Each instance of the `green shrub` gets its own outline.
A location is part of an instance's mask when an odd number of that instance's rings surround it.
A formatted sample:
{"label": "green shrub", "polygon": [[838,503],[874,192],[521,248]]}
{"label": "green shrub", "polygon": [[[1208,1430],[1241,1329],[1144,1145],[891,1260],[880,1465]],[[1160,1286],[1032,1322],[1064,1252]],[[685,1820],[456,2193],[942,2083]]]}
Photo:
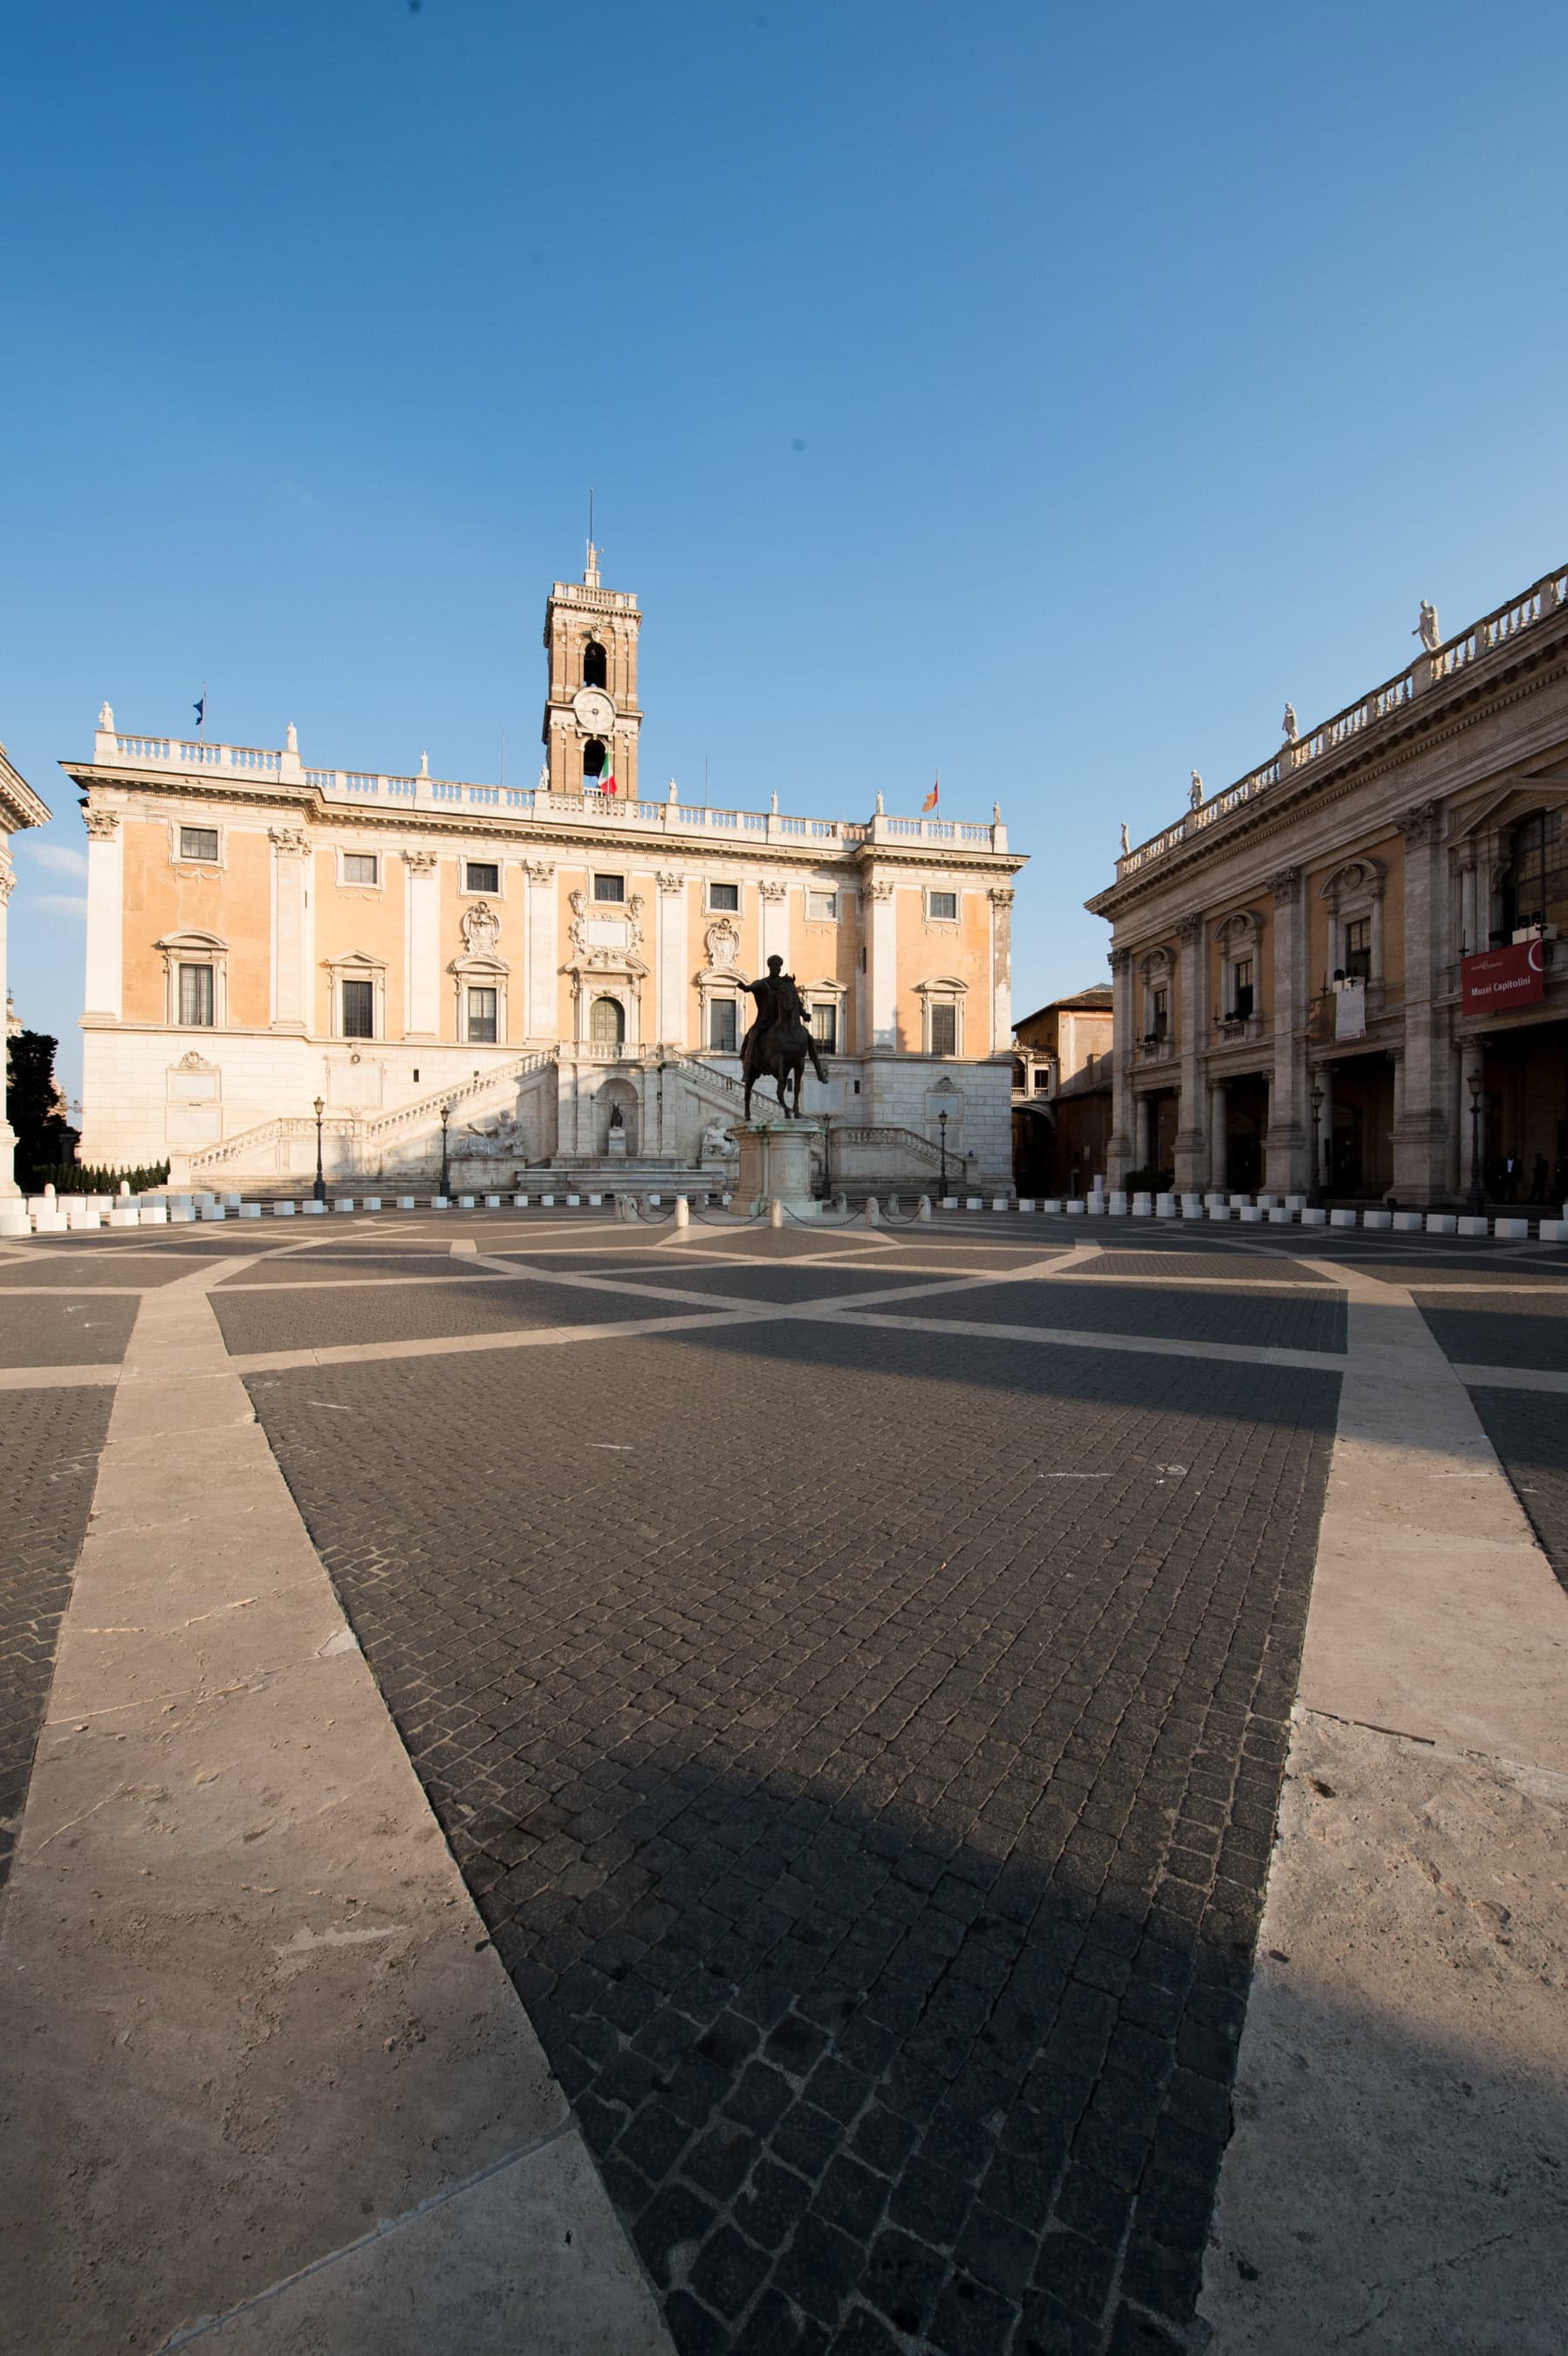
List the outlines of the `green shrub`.
{"label": "green shrub", "polygon": [[161,1186],[167,1178],[169,1166],[166,1160],[159,1163],[132,1168],[113,1168],[80,1164],[34,1165],[28,1173],[25,1192],[38,1194],[52,1183],[58,1194],[117,1195],[123,1182],[128,1182],[131,1193],[139,1194]]}

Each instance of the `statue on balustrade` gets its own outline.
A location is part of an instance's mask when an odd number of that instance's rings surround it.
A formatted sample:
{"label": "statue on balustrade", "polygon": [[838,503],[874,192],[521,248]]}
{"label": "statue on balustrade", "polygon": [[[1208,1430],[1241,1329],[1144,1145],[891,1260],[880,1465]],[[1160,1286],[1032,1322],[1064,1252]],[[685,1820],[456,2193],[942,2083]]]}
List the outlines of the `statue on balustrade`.
{"label": "statue on balustrade", "polygon": [[1202,808],[1204,799],[1202,776],[1195,768],[1190,774],[1189,808],[1195,811]]}
{"label": "statue on balustrade", "polygon": [[1418,626],[1412,634],[1418,636],[1423,648],[1430,652],[1437,652],[1442,643],[1436,609],[1432,603],[1423,599],[1421,603]]}
{"label": "statue on balustrade", "polygon": [[[743,1119],[750,1121],[752,1090],[758,1080],[771,1076],[777,1084],[779,1105],[787,1118],[799,1118],[800,1087],[805,1061],[809,1055],[819,1079],[826,1086],[827,1078],[794,977],[782,972],[783,958],[776,953],[768,959],[768,973],[746,985],[758,1010],[742,1042],[740,1055],[745,1091]],[[793,1078],[793,1107],[787,1101],[787,1085]]]}
{"label": "statue on balustrade", "polygon": [[1283,734],[1287,742],[1294,744],[1298,740],[1298,722],[1293,704],[1287,701],[1284,710],[1283,723]]}

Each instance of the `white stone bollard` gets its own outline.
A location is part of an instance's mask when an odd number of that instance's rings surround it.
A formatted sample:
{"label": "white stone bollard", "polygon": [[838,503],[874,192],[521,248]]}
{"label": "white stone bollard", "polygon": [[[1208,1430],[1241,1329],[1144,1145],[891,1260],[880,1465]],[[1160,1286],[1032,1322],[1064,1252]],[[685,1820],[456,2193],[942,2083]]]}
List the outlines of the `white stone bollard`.
{"label": "white stone bollard", "polygon": [[1494,1236],[1499,1239],[1517,1240],[1528,1239],[1530,1232],[1529,1219],[1508,1216],[1498,1216],[1494,1223]]}
{"label": "white stone bollard", "polygon": [[310,1197],[301,1202],[299,1208],[301,1215],[326,1215],[327,1206],[326,1203]]}
{"label": "white stone bollard", "polygon": [[379,1197],[362,1198],[360,1208],[366,1212],[380,1212],[382,1206],[382,1199]]}
{"label": "white stone bollard", "polygon": [[229,1216],[227,1205],[217,1202],[208,1202],[201,1206],[201,1217],[203,1221],[223,1221]]}
{"label": "white stone bollard", "polygon": [[1096,1192],[1085,1198],[1088,1216],[1105,1215],[1107,1205],[1104,1192]]}
{"label": "white stone bollard", "polygon": [[108,1222],[111,1227],[138,1227],[141,1220],[141,1212],[139,1206],[125,1202],[115,1205],[108,1213]]}
{"label": "white stone bollard", "polygon": [[31,1232],[31,1220],[24,1200],[19,1197],[0,1197],[0,1237],[28,1236]]}
{"label": "white stone bollard", "polygon": [[45,1207],[29,1214],[34,1232],[39,1234],[67,1232],[68,1221],[65,1211],[51,1203]]}
{"label": "white stone bollard", "polygon": [[1233,1215],[1229,1204],[1222,1198],[1209,1197],[1208,1214],[1208,1220],[1224,1222],[1229,1221]]}
{"label": "white stone bollard", "polygon": [[1352,1209],[1335,1209],[1330,1212],[1329,1218],[1330,1226],[1337,1229],[1354,1229],[1358,1224],[1358,1214]]}
{"label": "white stone bollard", "polygon": [[278,1200],[272,1205],[273,1215],[277,1217],[293,1217],[296,1212],[296,1205],[292,1201]]}
{"label": "white stone bollard", "polygon": [[878,1226],[881,1223],[880,1206],[875,1195],[867,1198],[865,1207],[865,1221],[868,1226]]}
{"label": "white stone bollard", "polygon": [[433,1211],[437,1210],[444,1212],[452,1206],[450,1198],[443,1195],[431,1197],[430,1206]]}
{"label": "white stone bollard", "polygon": [[471,1211],[476,1205],[476,1198],[471,1194],[461,1194],[457,1199],[457,1207]]}
{"label": "white stone bollard", "polygon": [[1204,1198],[1206,1207],[1211,1210],[1218,1206],[1230,1206],[1230,1197],[1225,1192],[1210,1191],[1205,1194]]}
{"label": "white stone bollard", "polygon": [[64,1205],[67,1225],[70,1229],[89,1229],[97,1230],[101,1223],[100,1215],[95,1205],[85,1197],[66,1197]]}
{"label": "white stone bollard", "polygon": [[[566,1198],[566,1207],[581,1207],[581,1195],[575,1194],[569,1194]],[[656,1203],[660,1199],[657,1196],[650,1198]]]}
{"label": "white stone bollard", "polygon": [[1133,1194],[1132,1212],[1134,1217],[1147,1217],[1153,1215],[1154,1208],[1154,1197],[1149,1192],[1136,1191]]}
{"label": "white stone bollard", "polygon": [[129,1179],[122,1179],[117,1191],[122,1197],[128,1197],[132,1194]]}
{"label": "white stone bollard", "polygon": [[1159,1219],[1175,1219],[1177,1215],[1177,1206],[1175,1195],[1167,1193],[1157,1194],[1155,1202],[1155,1215]]}
{"label": "white stone bollard", "polygon": [[225,1208],[231,1210],[237,1210],[242,1206],[242,1196],[236,1193],[232,1194],[225,1193],[219,1197]]}
{"label": "white stone bollard", "polygon": [[1393,1214],[1392,1222],[1393,1229],[1397,1232],[1413,1233],[1423,1231],[1424,1221],[1423,1213],[1410,1211],[1399,1211]]}
{"label": "white stone bollard", "polygon": [[1238,1214],[1240,1221],[1246,1224],[1262,1224],[1266,1219],[1267,1214],[1263,1207],[1248,1204],[1241,1206]]}
{"label": "white stone bollard", "polygon": [[1306,1206],[1301,1213],[1301,1223],[1304,1227],[1322,1228],[1327,1225],[1327,1211],[1321,1207]]}
{"label": "white stone bollard", "polygon": [[1568,1219],[1542,1220],[1540,1224],[1539,1234],[1541,1242],[1568,1243]]}
{"label": "white stone bollard", "polygon": [[603,1196],[599,1194],[590,1194],[587,1198],[588,1207],[602,1207]]}
{"label": "white stone bollard", "polygon": [[1270,1207],[1268,1214],[1268,1223],[1289,1226],[1293,1224],[1294,1214],[1283,1205],[1275,1204]]}
{"label": "white stone bollard", "polygon": [[1184,1220],[1201,1220],[1204,1215],[1204,1205],[1200,1194],[1184,1194],[1181,1198],[1181,1215]]}
{"label": "white stone bollard", "polygon": [[[1020,1196],[1016,1205],[1016,1208],[1020,1214],[1032,1214],[1036,1206],[1034,1198],[1027,1198]],[[928,1199],[922,1196],[922,1200]]]}
{"label": "white stone bollard", "polygon": [[1065,1200],[1065,1211],[1067,1215],[1086,1215],[1084,1198],[1076,1196]]}
{"label": "white stone bollard", "polygon": [[484,1199],[484,1205],[487,1209],[498,1209],[502,1207],[502,1197],[499,1194],[487,1194]]}
{"label": "white stone bollard", "polygon": [[1362,1215],[1362,1225],[1365,1229],[1380,1231],[1391,1229],[1393,1217],[1392,1213],[1385,1209],[1365,1211]]}
{"label": "white stone bollard", "polygon": [[941,1200],[941,1207],[945,1210],[957,1210],[959,1206],[959,1198],[955,1195],[946,1195]]}
{"label": "white stone bollard", "polygon": [[552,1192],[541,1195],[540,1199],[541,1206],[545,1207],[553,1207],[555,1203],[555,1196]]}
{"label": "white stone bollard", "polygon": [[930,1199],[928,1194],[921,1194],[918,1200],[915,1215],[918,1222],[929,1223],[932,1216],[932,1206]]}
{"label": "white stone bollard", "polygon": [[1292,1212],[1298,1213],[1306,1207],[1306,1199],[1304,1194],[1287,1194],[1284,1199],[1286,1208]]}
{"label": "white stone bollard", "polygon": [[352,1214],[356,1208],[354,1198],[335,1198],[333,1205],[334,1212],[338,1214]]}
{"label": "white stone bollard", "polygon": [[965,1198],[964,1206],[967,1211],[981,1211],[984,1206],[983,1198],[976,1196]]}
{"label": "white stone bollard", "polygon": [[166,1203],[144,1204],[140,1215],[141,1226],[167,1225],[168,1208]]}
{"label": "white stone bollard", "polygon": [[1122,1190],[1112,1190],[1107,1198],[1110,1216],[1124,1216],[1128,1215],[1129,1207],[1129,1198],[1127,1193]]}
{"label": "white stone bollard", "polygon": [[263,1215],[263,1206],[258,1204],[249,1204],[242,1203],[239,1206],[237,1215],[243,1219],[260,1219]]}
{"label": "white stone bollard", "polygon": [[991,1207],[993,1212],[1006,1212],[1010,1206],[1007,1197],[997,1197],[992,1199]]}
{"label": "white stone bollard", "polygon": [[1489,1237],[1490,1231],[1488,1219],[1484,1216],[1458,1216],[1456,1226],[1456,1232],[1461,1237],[1476,1238]]}
{"label": "white stone bollard", "polygon": [[769,1202],[768,1210],[768,1226],[774,1229],[782,1229],[784,1222],[784,1206],[781,1200],[776,1197]]}
{"label": "white stone bollard", "polygon": [[[653,1207],[660,1207],[662,1204],[662,1195],[659,1192],[649,1194],[648,1201]],[[569,1197],[568,1201],[575,1199]]]}
{"label": "white stone bollard", "polygon": [[527,1208],[530,1205],[530,1195],[525,1193],[515,1193],[512,1198],[513,1207]]}
{"label": "white stone bollard", "polygon": [[[683,1194],[677,1194],[674,1200],[674,1225],[677,1229],[686,1229],[690,1223],[690,1208],[688,1198]],[[591,1202],[597,1199],[590,1197]]]}
{"label": "white stone bollard", "polygon": [[1425,1219],[1425,1232],[1451,1236],[1456,1234],[1456,1215],[1453,1214],[1428,1213]]}

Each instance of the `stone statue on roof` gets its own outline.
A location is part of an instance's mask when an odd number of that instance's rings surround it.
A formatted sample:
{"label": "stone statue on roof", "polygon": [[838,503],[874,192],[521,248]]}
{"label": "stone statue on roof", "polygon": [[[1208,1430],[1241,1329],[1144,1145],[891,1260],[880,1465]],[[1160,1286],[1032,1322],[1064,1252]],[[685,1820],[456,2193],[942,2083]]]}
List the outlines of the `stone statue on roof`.
{"label": "stone statue on roof", "polygon": [[1298,739],[1298,721],[1293,704],[1286,702],[1282,724],[1284,738],[1288,743],[1294,744]]}
{"label": "stone statue on roof", "polygon": [[1442,643],[1436,609],[1431,602],[1422,599],[1418,625],[1412,635],[1418,636],[1423,648],[1430,652],[1437,652]]}
{"label": "stone statue on roof", "polygon": [[1199,773],[1195,769],[1190,772],[1189,808],[1196,811],[1202,807],[1204,798],[1202,778]]}

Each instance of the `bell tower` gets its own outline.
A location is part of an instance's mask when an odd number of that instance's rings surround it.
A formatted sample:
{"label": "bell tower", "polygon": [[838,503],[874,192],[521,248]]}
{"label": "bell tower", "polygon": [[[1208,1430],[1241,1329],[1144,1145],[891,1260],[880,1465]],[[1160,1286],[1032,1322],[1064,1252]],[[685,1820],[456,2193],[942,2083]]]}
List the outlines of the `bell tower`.
{"label": "bell tower", "polygon": [[641,715],[638,701],[638,642],[641,617],[635,594],[607,590],[601,586],[597,548],[589,540],[582,583],[554,582],[547,605],[543,638],[548,659],[548,687],[542,737],[545,749],[545,772],[551,794],[580,798],[585,789],[606,791],[612,778],[617,799],[638,798],[638,746]]}

